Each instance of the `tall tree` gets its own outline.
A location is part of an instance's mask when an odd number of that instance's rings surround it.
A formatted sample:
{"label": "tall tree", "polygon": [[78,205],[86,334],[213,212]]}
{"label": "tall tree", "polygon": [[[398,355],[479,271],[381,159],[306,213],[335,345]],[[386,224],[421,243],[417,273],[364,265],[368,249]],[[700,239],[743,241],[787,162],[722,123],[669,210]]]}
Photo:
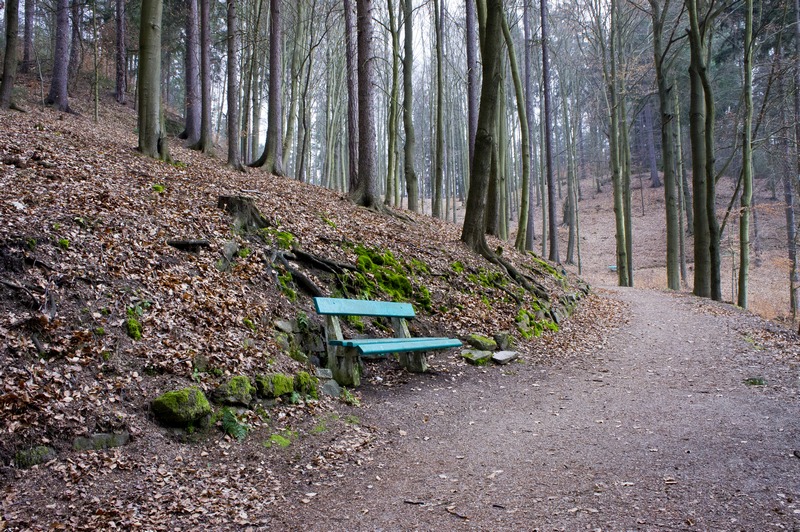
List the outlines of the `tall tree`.
{"label": "tall tree", "polygon": [[211,104],[211,60],[210,5],[210,0],[199,0],[200,6],[200,89],[200,105],[201,109],[200,116],[200,128],[198,141],[190,146],[194,149],[207,153],[212,152],[213,144],[211,136]]}
{"label": "tall tree", "polygon": [[358,183],[359,138],[358,129],[358,76],[356,60],[357,52],[356,33],[353,0],[343,0],[345,28],[345,49],[347,73],[347,89],[348,105],[347,109],[348,127],[348,159],[349,167],[348,190],[354,190]]}
{"label": "tall tree", "polygon": [[475,138],[477,129],[478,113],[478,69],[477,46],[478,37],[476,8],[474,0],[465,0],[466,6],[466,29],[465,33],[466,39],[467,81],[467,113],[469,148],[469,156],[468,165],[470,172],[474,156]]}
{"label": "tall tree", "polygon": [[127,56],[126,33],[126,21],[125,0],[115,0],[115,7],[116,41],[116,75],[115,98],[118,103],[122,104],[126,104],[127,80]]}
{"label": "tall tree", "polygon": [[398,103],[399,95],[399,36],[393,0],[387,0],[387,5],[389,17],[389,29],[391,37],[392,49],[391,87],[389,98],[389,108],[387,130],[387,188],[384,203],[390,205],[400,206],[399,174],[397,161],[398,155],[398,130],[399,107]]}
{"label": "tall tree", "polygon": [[556,212],[556,187],[553,169],[552,126],[551,120],[552,112],[550,74],[548,43],[548,27],[547,0],[541,0],[540,8],[541,12],[542,64],[542,75],[544,106],[544,130],[545,136],[544,141],[545,149],[548,204],[549,246],[548,259],[556,263],[560,262],[559,254]]}
{"label": "tall tree", "polygon": [[23,73],[28,73],[33,65],[33,57],[34,53],[33,48],[33,34],[34,26],[35,4],[34,0],[25,0],[25,7],[24,16],[25,22],[24,27],[23,50],[23,61],[20,70]]}
{"label": "tall tree", "polygon": [[[529,134],[528,145],[529,152],[532,156],[534,152],[533,148],[534,144],[533,139],[534,132],[533,121],[533,99],[532,76],[532,37],[530,25],[530,0],[524,0],[523,17],[524,54],[525,72],[525,103],[528,132]],[[525,237],[525,250],[533,250],[533,243],[535,239],[535,227],[534,223],[535,217],[532,210],[535,186],[530,186],[528,200],[529,212]]]}
{"label": "tall tree", "polygon": [[8,0],[6,7],[6,43],[3,67],[3,77],[0,83],[0,109],[8,109],[11,105],[12,91],[17,71],[19,11],[19,0]]}
{"label": "tall tree", "polygon": [[[199,58],[200,54],[198,16],[198,0],[187,0],[188,7],[186,25],[185,62],[185,129],[178,137],[186,139],[189,146],[195,146],[200,140],[202,106]],[[116,0],[121,3],[125,0]]]}
{"label": "tall tree", "polygon": [[495,141],[497,104],[500,79],[500,53],[502,49],[502,34],[501,19],[502,15],[502,0],[485,0],[486,9],[485,26],[482,48],[483,77],[482,82],[475,145],[464,224],[462,230],[461,239],[472,250],[485,256],[491,256],[485,237],[486,202]]}
{"label": "tall tree", "polygon": [[435,169],[433,182],[432,215],[437,218],[442,218],[442,192],[444,173],[444,122],[443,113],[444,109],[443,50],[443,14],[439,11],[443,3],[439,0],[434,0],[434,18],[436,50],[436,114],[435,135],[436,139],[435,158]]}
{"label": "tall tree", "polygon": [[239,33],[236,6],[236,0],[227,0],[227,121],[228,157],[227,164],[232,168],[240,171],[244,169],[241,162],[239,140],[240,128],[239,123],[240,119],[239,106],[239,63],[238,59],[239,43]]}
{"label": "tall tree", "polygon": [[737,304],[745,310],[748,306],[748,289],[750,258],[750,211],[753,191],[752,180],[752,133],[753,99],[752,67],[753,53],[753,0],[745,0],[744,56],[743,69],[743,86],[744,112],[742,158],[742,178],[741,213],[739,229],[740,249],[740,257]]}
{"label": "tall tree", "polygon": [[137,94],[138,98],[138,149],[145,155],[155,158],[168,159],[167,140],[161,115],[161,68],[162,0],[143,0],[141,10],[140,34],[139,39],[140,47]]}
{"label": "tall tree", "polygon": [[413,119],[413,27],[412,23],[413,11],[412,0],[400,0],[403,4],[404,20],[404,40],[403,79],[404,102],[403,107],[403,118],[405,135],[404,156],[404,169],[407,189],[408,203],[408,209],[415,212],[419,212],[418,195],[418,179],[415,169],[414,160],[416,143]]}
{"label": "tall tree", "polygon": [[267,136],[264,150],[260,158],[250,165],[254,167],[265,167],[271,174],[283,176],[282,161],[282,135],[281,131],[282,123],[282,19],[281,0],[270,0],[270,34],[269,41],[270,45],[269,60],[270,65],[269,86],[269,98]]}
{"label": "tall tree", "polygon": [[69,12],[70,7],[69,0],[57,0],[56,11],[56,28],[54,62],[50,88],[46,103],[54,106],[60,111],[69,112],[67,87],[68,79],[68,63],[69,39],[70,35]]}
{"label": "tall tree", "polygon": [[376,190],[376,159],[375,128],[373,88],[373,72],[374,68],[373,45],[372,0],[357,0],[356,4],[357,14],[357,47],[358,69],[358,131],[359,145],[358,168],[358,183],[356,188],[350,191],[350,199],[358,205],[374,209],[382,208]]}
{"label": "tall tree", "polygon": [[669,86],[665,72],[667,50],[663,43],[663,32],[666,18],[670,5],[670,0],[649,0],[650,4],[653,29],[653,47],[656,82],[659,100],[659,107],[661,115],[661,139],[667,238],[667,249],[666,253],[667,279],[668,288],[672,290],[680,290],[679,253],[681,232],[679,227],[680,215],[678,206],[677,187],[675,172],[673,133],[676,120],[673,120],[671,91],[677,93],[677,89],[673,86]]}

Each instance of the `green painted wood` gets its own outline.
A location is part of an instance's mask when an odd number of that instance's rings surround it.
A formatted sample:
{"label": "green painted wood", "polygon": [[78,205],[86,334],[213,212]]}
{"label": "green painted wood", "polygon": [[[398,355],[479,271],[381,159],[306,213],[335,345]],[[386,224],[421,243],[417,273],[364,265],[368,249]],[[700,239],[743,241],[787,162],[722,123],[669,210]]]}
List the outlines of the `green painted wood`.
{"label": "green painted wood", "polygon": [[446,340],[449,338],[443,337],[420,337],[416,338],[375,338],[334,340],[328,341],[329,344],[334,346],[353,347],[374,343],[391,343],[396,342],[400,343],[421,341],[440,340]]}
{"label": "green painted wood", "polygon": [[426,339],[423,341],[400,341],[372,342],[364,344],[355,343],[353,347],[357,348],[362,355],[374,355],[388,353],[422,351],[436,350],[456,347],[460,347],[462,344],[459,340],[446,338],[435,338],[433,339]]}
{"label": "green painted wood", "polygon": [[317,313],[323,315],[345,315],[379,317],[413,318],[416,315],[412,305],[408,303],[403,303],[335,298],[329,298],[315,297],[314,302]]}

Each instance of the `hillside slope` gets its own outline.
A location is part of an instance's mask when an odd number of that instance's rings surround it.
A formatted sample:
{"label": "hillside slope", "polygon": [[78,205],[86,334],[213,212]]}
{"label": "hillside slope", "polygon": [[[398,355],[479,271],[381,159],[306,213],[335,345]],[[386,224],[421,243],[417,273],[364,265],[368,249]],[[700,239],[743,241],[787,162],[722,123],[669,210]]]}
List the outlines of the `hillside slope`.
{"label": "hillside slope", "polygon": [[[194,434],[159,427],[150,414],[150,401],[165,391],[197,385],[209,395],[232,376],[279,372],[314,371],[315,353],[287,346],[276,326],[277,319],[320,323],[298,271],[324,294],[412,301],[420,316],[412,323],[412,332],[461,337],[510,331],[524,360],[534,362],[560,355],[572,341],[600,342],[606,322],[619,315],[618,305],[589,297],[579,336],[549,332],[547,324],[562,323],[589,287],[536,257],[505,249],[502,254],[536,287],[532,292],[521,288],[490,263],[468,251],[459,241],[459,227],[408,212],[379,214],[354,206],[338,193],[256,171],[241,174],[225,169],[222,162],[172,145],[173,165],[144,158],[135,152],[135,117],[130,110],[109,104],[99,125],[86,116],[63,115],[30,104],[28,114],[4,114],[0,138],[0,434],[1,484],[16,485],[14,510],[2,517],[13,526],[46,527],[63,522],[68,528],[161,523],[165,514],[181,514],[211,473],[218,482],[248,477],[248,488],[206,495],[220,522],[252,522],[239,514],[281,501],[281,475],[292,475],[302,455],[325,471],[369,447],[372,432],[346,416],[354,408],[334,398],[264,401],[234,412],[251,434],[241,446],[220,431],[220,417],[209,429]],[[220,196],[252,197],[265,222],[263,228],[242,228],[217,204]],[[99,433],[125,433],[133,443],[111,451],[74,452],[75,438]],[[396,386],[420,378],[403,373],[393,360],[368,365],[368,385]],[[54,478],[67,483],[61,504],[30,514],[26,497],[51,485]],[[20,464],[18,452],[41,444],[51,447],[56,459],[27,471],[8,466]],[[488,371],[464,365],[455,350],[435,356],[432,375]],[[377,320],[351,321],[349,334],[386,335],[385,326]],[[195,252],[180,251],[166,242],[173,239],[203,239],[209,244]],[[277,435],[298,443],[292,460],[280,453]],[[155,459],[178,446],[176,462],[166,466]],[[114,471],[125,471],[128,492],[119,492]],[[165,498],[132,504],[153,490]],[[344,265],[342,273],[327,272],[319,263]],[[346,403],[358,403],[358,392],[345,394]],[[246,495],[257,486],[260,497]]]}

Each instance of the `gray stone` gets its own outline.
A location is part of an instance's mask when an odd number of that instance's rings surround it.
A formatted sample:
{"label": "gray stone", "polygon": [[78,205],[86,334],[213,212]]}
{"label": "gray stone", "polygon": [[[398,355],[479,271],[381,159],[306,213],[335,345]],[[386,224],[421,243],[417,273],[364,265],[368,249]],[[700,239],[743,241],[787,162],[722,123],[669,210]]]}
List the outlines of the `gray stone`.
{"label": "gray stone", "polygon": [[322,393],[331,397],[338,398],[341,394],[341,388],[338,383],[334,379],[330,379],[323,384],[321,388]]}
{"label": "gray stone", "polygon": [[214,392],[213,396],[216,401],[222,404],[248,406],[252,401],[256,393],[256,389],[247,376],[241,375],[232,378],[227,382],[222,384]]}
{"label": "gray stone", "polygon": [[497,344],[495,340],[478,334],[473,333],[468,336],[467,341],[470,345],[479,350],[488,351],[493,351],[497,349]]}
{"label": "gray stone", "polygon": [[286,333],[280,332],[275,336],[275,341],[280,348],[284,351],[288,353],[291,349],[291,343],[289,337]]}
{"label": "gray stone", "polygon": [[468,349],[461,352],[461,356],[466,360],[471,363],[475,365],[485,365],[492,357],[492,352],[483,350]]}
{"label": "gray stone", "polygon": [[296,325],[293,320],[278,319],[274,323],[276,329],[283,332],[287,334],[291,334],[296,331]]}
{"label": "gray stone", "polygon": [[514,339],[509,332],[505,331],[501,331],[493,335],[495,341],[498,349],[503,351],[513,347]]}
{"label": "gray stone", "polygon": [[88,437],[84,437],[80,436],[75,438],[73,442],[73,449],[78,451],[95,450],[100,450],[124,446],[130,441],[130,434],[126,431],[119,433],[95,433]]}
{"label": "gray stone", "polygon": [[239,249],[238,243],[234,241],[226,241],[223,245],[223,255],[228,262],[232,262],[235,256],[237,256]]}
{"label": "gray stone", "polygon": [[14,463],[19,468],[26,469],[41,464],[45,463],[56,458],[56,453],[53,448],[46,446],[39,446],[24,450],[19,451],[15,454]]}
{"label": "gray stone", "polygon": [[496,363],[502,365],[507,364],[515,360],[519,357],[519,352],[505,350],[496,352],[492,356],[492,360]]}
{"label": "gray stone", "polygon": [[333,371],[327,368],[317,368],[316,371],[316,377],[322,380],[329,379],[333,379]]}

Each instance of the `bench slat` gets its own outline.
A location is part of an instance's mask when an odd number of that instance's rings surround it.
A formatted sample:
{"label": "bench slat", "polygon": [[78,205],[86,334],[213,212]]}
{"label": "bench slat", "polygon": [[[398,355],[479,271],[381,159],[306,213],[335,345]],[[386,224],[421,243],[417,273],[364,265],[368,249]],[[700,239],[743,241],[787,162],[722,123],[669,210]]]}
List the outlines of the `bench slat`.
{"label": "bench slat", "polygon": [[462,344],[459,340],[447,338],[427,338],[425,339],[414,339],[418,341],[412,341],[400,342],[396,341],[380,342],[372,342],[353,345],[365,356],[401,352],[424,351],[456,347],[460,347]]}
{"label": "bench slat", "polygon": [[373,343],[406,343],[419,341],[442,340],[447,340],[447,337],[413,337],[409,338],[362,338],[338,340],[334,340],[328,341],[329,345],[347,347],[356,347]]}
{"label": "bench slat", "polygon": [[317,313],[323,315],[349,315],[358,316],[381,317],[413,318],[415,314],[412,304],[407,303],[402,303],[364,300],[355,300],[339,298],[329,298],[315,297],[314,301]]}

